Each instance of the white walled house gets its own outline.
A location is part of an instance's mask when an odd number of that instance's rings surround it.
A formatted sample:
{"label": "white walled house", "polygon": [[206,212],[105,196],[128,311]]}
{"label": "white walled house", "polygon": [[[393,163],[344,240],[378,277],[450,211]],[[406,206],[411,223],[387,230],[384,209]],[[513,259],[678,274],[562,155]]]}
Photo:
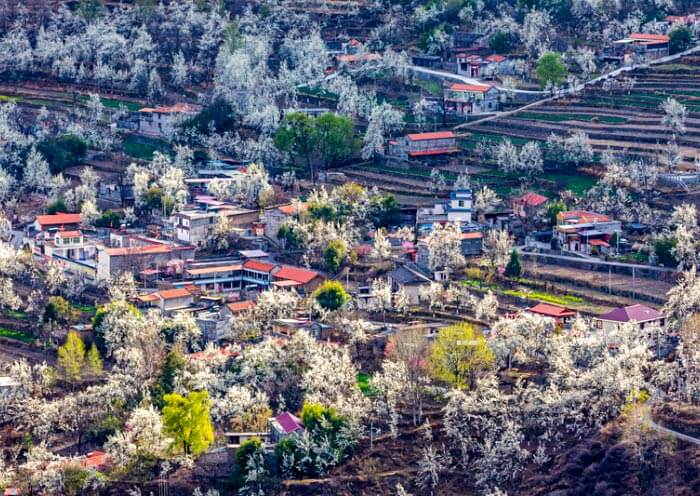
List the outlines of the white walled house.
{"label": "white walled house", "polygon": [[179,123],[199,113],[203,107],[186,103],[178,103],[171,106],[163,106],[152,108],[143,108],[138,111],[138,130],[143,134],[154,136],[168,136],[172,134]]}

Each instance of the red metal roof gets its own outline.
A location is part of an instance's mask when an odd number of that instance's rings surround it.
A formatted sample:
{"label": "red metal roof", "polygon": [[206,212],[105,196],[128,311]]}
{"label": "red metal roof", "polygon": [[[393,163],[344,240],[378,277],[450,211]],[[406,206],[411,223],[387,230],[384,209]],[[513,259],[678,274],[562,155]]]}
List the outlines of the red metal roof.
{"label": "red metal roof", "polygon": [[525,205],[531,207],[536,207],[541,205],[547,202],[547,197],[532,192],[528,192],[518,197],[514,198],[514,202]]}
{"label": "red metal roof", "polygon": [[105,452],[99,451],[90,452],[83,458],[82,463],[84,467],[89,468],[97,469],[104,466],[108,460],[108,456]]}
{"label": "red metal roof", "polygon": [[465,240],[466,239],[479,239],[483,238],[483,236],[482,232],[476,231],[472,232],[463,232],[461,236],[461,239]]}
{"label": "red metal roof", "polygon": [[81,217],[79,213],[75,214],[67,213],[58,213],[51,215],[40,215],[36,217],[36,221],[43,226],[53,226],[69,224],[79,224],[81,221]]}
{"label": "red metal roof", "polygon": [[304,203],[299,203],[297,208],[297,206],[293,204],[284,205],[277,208],[279,211],[286,215],[295,215],[298,213],[304,212],[308,209],[308,204]]}
{"label": "red metal roof", "polygon": [[588,244],[592,246],[600,246],[609,247],[610,245],[606,241],[598,239],[592,239],[588,241]]}
{"label": "red metal roof", "polygon": [[243,301],[229,303],[225,306],[233,313],[239,313],[253,308],[256,306],[256,302],[251,300],[245,300]]}
{"label": "red metal roof", "polygon": [[79,237],[82,235],[81,231],[77,230],[73,230],[69,231],[60,231],[55,235],[63,238]]}
{"label": "red metal roof", "polygon": [[243,268],[256,271],[269,273],[275,266],[271,264],[254,260],[248,260],[243,264]]}
{"label": "red metal roof", "polygon": [[490,62],[502,62],[506,60],[506,57],[502,55],[495,54],[487,57],[486,60]]}
{"label": "red metal roof", "polygon": [[152,108],[148,108],[148,107],[140,109],[139,112],[146,113],[162,113],[166,114],[173,113],[194,113],[199,112],[202,108],[201,106],[187,103],[178,103],[171,106],[163,106]]}
{"label": "red metal roof", "polygon": [[434,132],[422,133],[408,134],[407,137],[410,141],[419,141],[439,139],[448,139],[456,137],[452,131],[442,131],[440,132]]}
{"label": "red metal roof", "polygon": [[528,312],[554,318],[563,318],[575,316],[575,312],[572,311],[563,307],[558,306],[544,303],[540,303],[526,310],[529,311]]}
{"label": "red metal roof", "polygon": [[297,267],[285,265],[274,274],[275,279],[282,280],[291,280],[302,284],[306,284],[310,282],[314,279],[319,276],[318,272]]}
{"label": "red metal roof", "polygon": [[191,293],[187,289],[183,288],[175,288],[177,289],[161,290],[156,293],[164,300],[180,298],[191,296]]}
{"label": "red metal roof", "polygon": [[469,84],[458,83],[454,83],[454,84],[450,86],[450,90],[457,91],[471,92],[484,93],[490,90],[492,87],[491,85]]}
{"label": "red metal roof", "polygon": [[642,33],[633,33],[627,37],[628,39],[644,41],[665,42],[669,42],[670,40],[669,36],[665,35],[652,34]]}
{"label": "red metal roof", "polygon": [[564,220],[577,220],[576,224],[599,222],[609,222],[612,220],[607,215],[595,213],[595,212],[576,210],[561,212],[556,216]]}

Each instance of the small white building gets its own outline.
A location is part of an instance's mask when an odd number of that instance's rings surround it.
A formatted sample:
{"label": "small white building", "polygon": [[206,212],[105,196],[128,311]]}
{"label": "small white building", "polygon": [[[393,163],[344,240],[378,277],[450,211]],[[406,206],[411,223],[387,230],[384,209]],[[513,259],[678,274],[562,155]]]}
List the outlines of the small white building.
{"label": "small white building", "polygon": [[200,113],[202,106],[185,103],[178,103],[171,106],[161,106],[153,108],[143,108],[138,111],[138,129],[141,133],[153,136],[169,136],[174,132],[177,125],[186,119]]}
{"label": "small white building", "polygon": [[473,194],[471,188],[463,188],[451,192],[449,200],[447,204],[447,218],[448,222],[458,222],[461,224],[470,224],[472,221],[472,210]]}

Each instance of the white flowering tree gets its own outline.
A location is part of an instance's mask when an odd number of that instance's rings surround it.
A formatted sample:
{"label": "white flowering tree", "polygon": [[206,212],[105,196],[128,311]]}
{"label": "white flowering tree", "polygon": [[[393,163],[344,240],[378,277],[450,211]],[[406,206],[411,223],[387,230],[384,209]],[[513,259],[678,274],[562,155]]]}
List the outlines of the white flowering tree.
{"label": "white flowering tree", "polygon": [[436,223],[426,239],[426,243],[428,251],[428,266],[432,271],[443,269],[453,271],[464,264],[464,258],[461,251],[462,235],[459,225],[455,223],[451,223],[444,226]]}

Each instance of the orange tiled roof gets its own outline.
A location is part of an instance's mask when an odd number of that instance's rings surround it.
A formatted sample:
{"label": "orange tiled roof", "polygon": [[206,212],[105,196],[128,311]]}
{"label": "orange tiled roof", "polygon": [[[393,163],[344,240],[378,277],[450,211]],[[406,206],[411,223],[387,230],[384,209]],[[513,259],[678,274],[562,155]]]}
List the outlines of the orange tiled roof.
{"label": "orange tiled roof", "polygon": [[243,301],[229,303],[225,306],[233,313],[237,313],[254,308],[256,306],[256,302],[251,300],[245,300]]}
{"label": "orange tiled roof", "polygon": [[473,92],[484,93],[490,90],[493,87],[490,85],[470,84],[456,83],[450,86],[450,90],[456,91]]}
{"label": "orange tiled roof", "polygon": [[274,277],[279,280],[289,280],[303,284],[307,284],[315,278],[319,276],[318,272],[297,267],[289,266],[284,265],[281,269],[274,273]]}
{"label": "orange tiled roof", "polygon": [[81,218],[80,214],[62,213],[56,213],[58,214],[46,215],[40,215],[36,217],[36,221],[43,226],[54,226],[68,224],[77,224],[81,222]]}
{"label": "orange tiled roof", "polygon": [[452,131],[442,131],[440,132],[416,133],[412,134],[408,134],[407,137],[410,141],[420,141],[438,139],[447,139],[456,137]]}
{"label": "orange tiled roof", "polygon": [[187,289],[183,288],[178,288],[174,289],[171,289],[158,291],[157,294],[164,300],[180,298],[185,298],[183,297],[191,296],[191,293]]}
{"label": "orange tiled roof", "polygon": [[243,264],[243,268],[256,271],[269,273],[275,266],[271,264],[254,260],[248,260]]}

